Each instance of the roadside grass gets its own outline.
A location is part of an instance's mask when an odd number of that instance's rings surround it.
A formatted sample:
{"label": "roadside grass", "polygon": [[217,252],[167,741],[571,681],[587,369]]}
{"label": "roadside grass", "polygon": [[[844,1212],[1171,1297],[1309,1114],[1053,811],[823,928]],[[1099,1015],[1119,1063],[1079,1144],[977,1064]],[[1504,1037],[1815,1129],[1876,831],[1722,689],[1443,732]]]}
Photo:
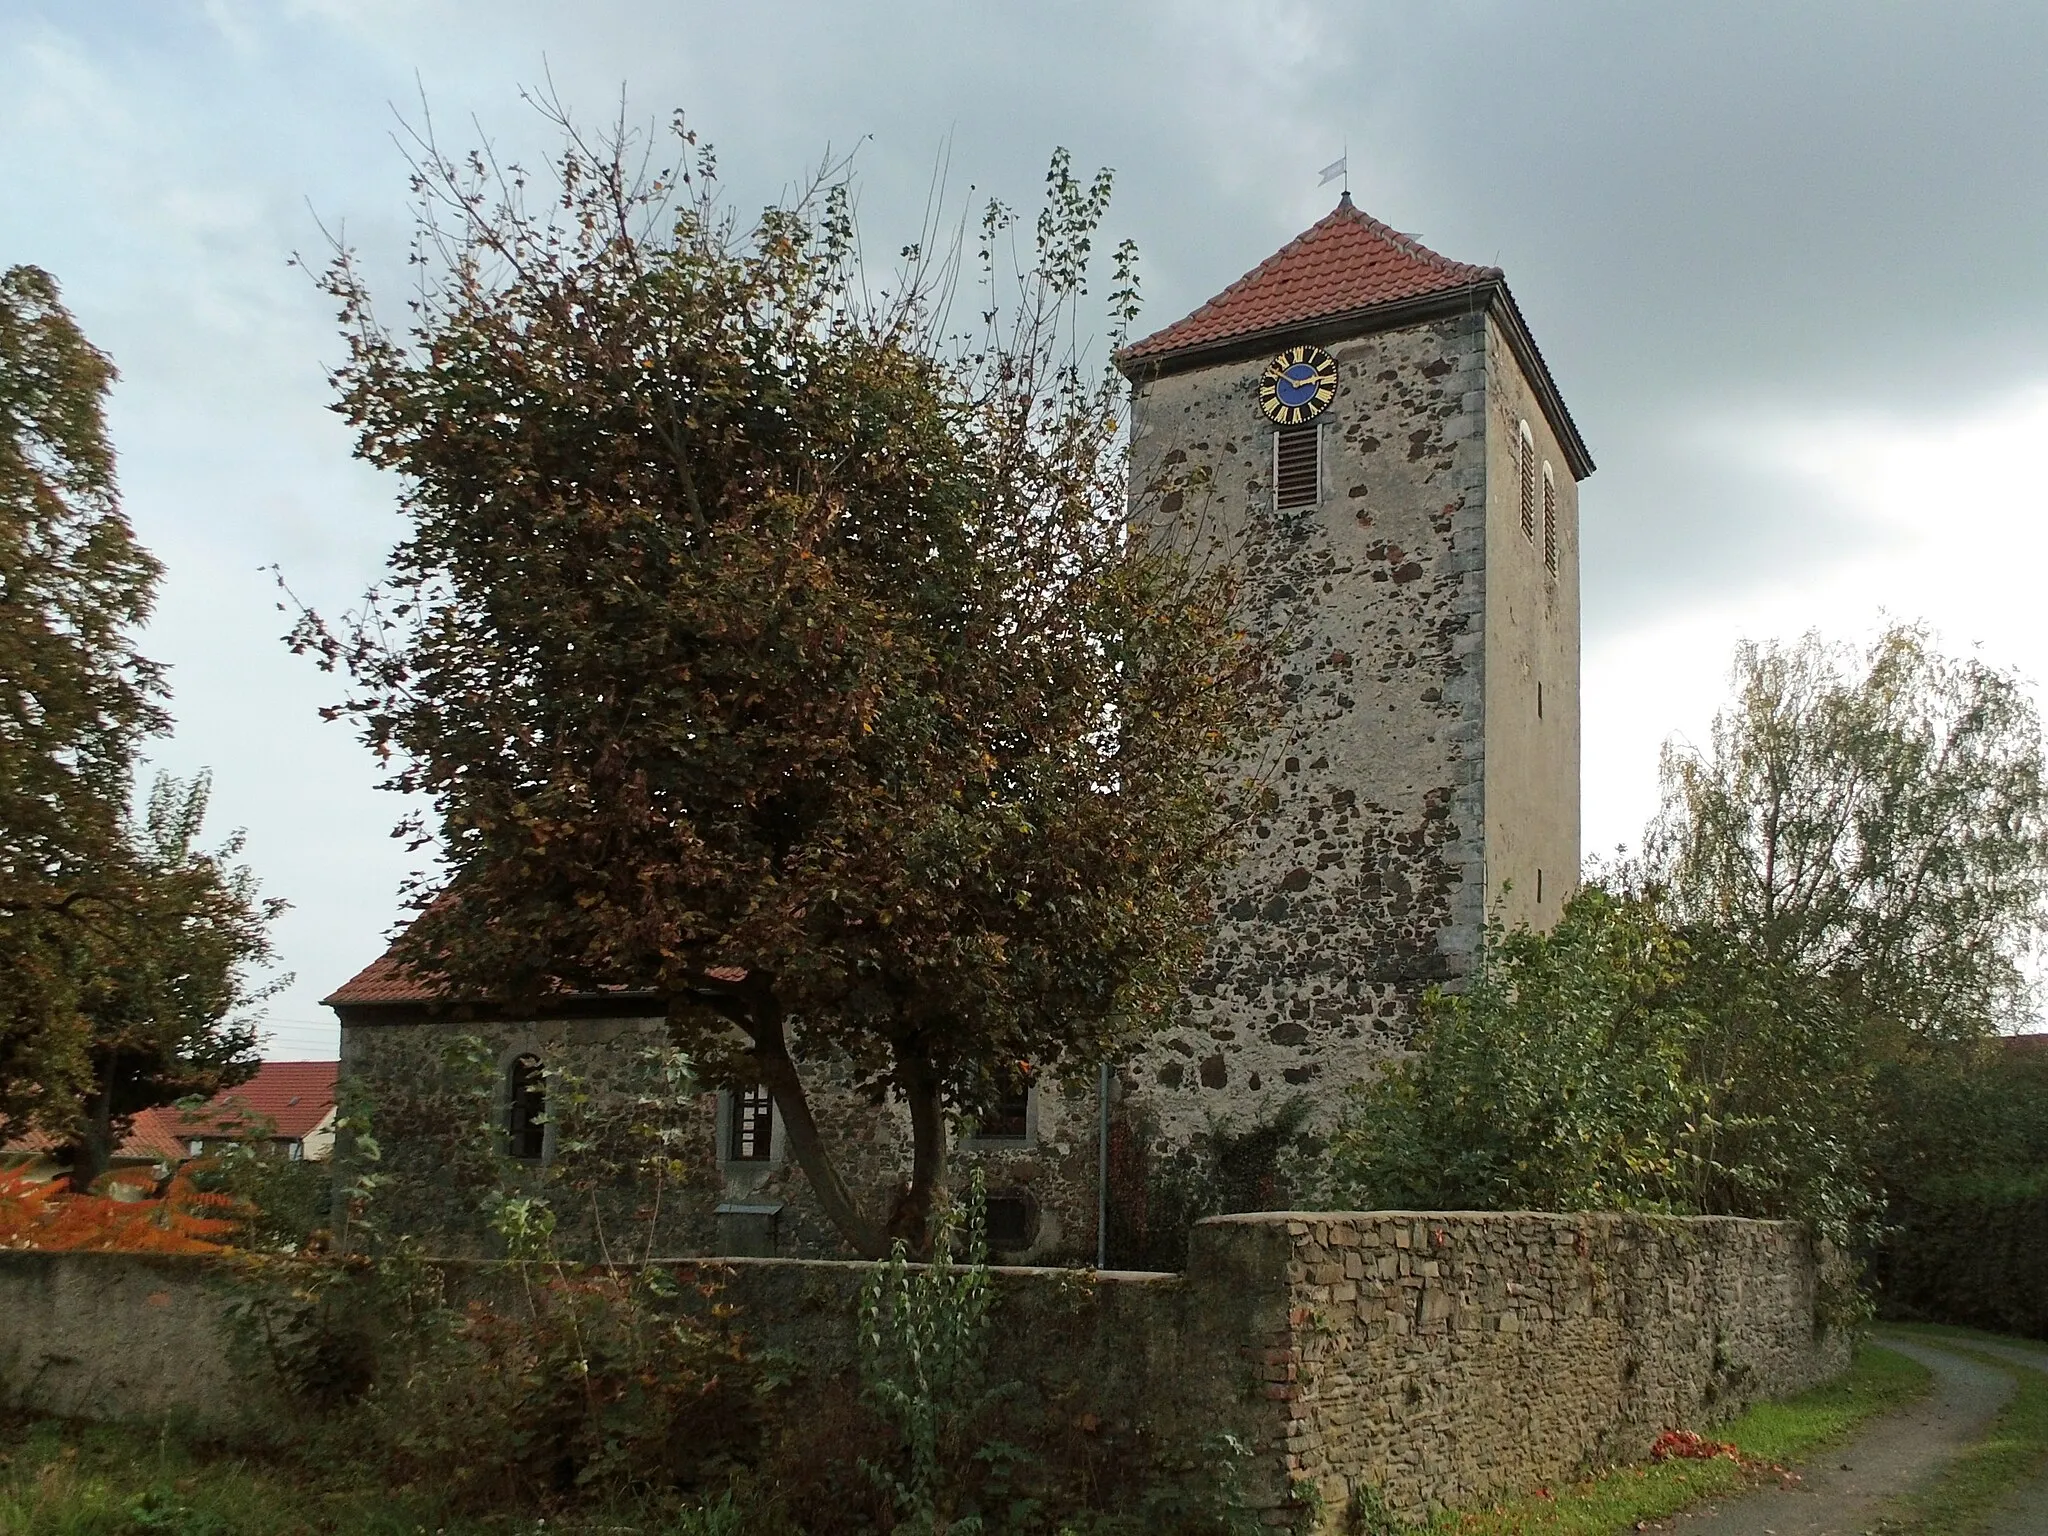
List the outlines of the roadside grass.
{"label": "roadside grass", "polygon": [[1923,1336],[2015,1378],[2016,1390],[1982,1438],[1965,1449],[1928,1484],[1887,1504],[1876,1530],[1901,1536],[1959,1536],[1976,1530],[2023,1485],[2048,1469],[2048,1347],[2034,1346],[2041,1363],[2033,1368],[1969,1346],[1972,1341],[2031,1344],[1953,1327],[1916,1325],[1901,1330]]}
{"label": "roadside grass", "polygon": [[[1603,1536],[1676,1513],[1704,1499],[1733,1491],[1766,1475],[1722,1456],[1711,1460],[1679,1459],[1625,1466],[1556,1490],[1545,1490],[1485,1509],[1448,1512],[1424,1527],[1428,1532],[1459,1536]],[[1835,1381],[1784,1401],[1758,1404],[1712,1434],[1755,1462],[1790,1465],[1846,1437],[1866,1420],[1920,1397],[1931,1385],[1931,1373],[1919,1363],[1877,1344],[1860,1346],[1849,1370]]]}
{"label": "roadside grass", "polygon": [[486,1526],[447,1520],[432,1499],[378,1485],[369,1477],[355,1487],[311,1483],[288,1467],[184,1442],[167,1430],[15,1418],[0,1421],[0,1532],[7,1536],[418,1536],[422,1531],[467,1536],[530,1530],[532,1521]]}

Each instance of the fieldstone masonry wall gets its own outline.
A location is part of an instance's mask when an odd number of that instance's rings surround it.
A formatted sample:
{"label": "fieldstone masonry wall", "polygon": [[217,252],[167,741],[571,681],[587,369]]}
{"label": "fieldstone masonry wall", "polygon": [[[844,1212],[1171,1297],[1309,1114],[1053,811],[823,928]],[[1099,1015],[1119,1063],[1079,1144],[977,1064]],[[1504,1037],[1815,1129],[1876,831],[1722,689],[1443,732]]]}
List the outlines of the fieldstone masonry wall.
{"label": "fieldstone masonry wall", "polygon": [[[1165,1144],[1183,1142],[1216,1113],[1258,1119],[1270,1101],[1306,1097],[1327,1122],[1342,1088],[1366,1076],[1407,1037],[1422,989],[1461,974],[1479,941],[1488,891],[1485,842],[1488,318],[1475,313],[1329,344],[1340,370],[1337,398],[1321,421],[1322,486],[1316,506],[1276,511],[1272,486],[1273,430],[1255,406],[1265,356],[1145,380],[1134,392],[1132,454],[1133,511],[1207,563],[1234,563],[1244,574],[1248,622],[1280,642],[1284,708],[1263,760],[1242,765],[1268,784],[1267,803],[1222,891],[1204,966],[1190,987],[1181,1027],[1150,1043],[1126,1080]],[[1574,781],[1544,787],[1575,802]]]}
{"label": "fieldstone masonry wall", "polygon": [[1847,1365],[1848,1339],[1817,1326],[1815,1254],[1803,1227],[1723,1218],[1401,1212],[1342,1215],[1287,1213],[1215,1219],[1196,1229],[1198,1264],[1235,1271],[1268,1308],[1248,1349],[1273,1413],[1261,1450],[1288,1483],[1313,1485],[1324,1508],[1342,1512],[1363,1489],[1376,1489],[1394,1511],[1407,1515],[1545,1482],[1581,1467],[1640,1457],[1663,1428],[1711,1424],[1758,1398],[1783,1395],[1826,1380]]}
{"label": "fieldstone masonry wall", "polygon": [[[1847,1340],[1816,1329],[1814,1254],[1801,1228],[1729,1219],[1450,1213],[1280,1214],[1216,1217],[1197,1226],[1184,1276],[1017,1269],[999,1270],[991,1373],[1020,1385],[1006,1400],[1003,1436],[1047,1456],[1185,1466],[1188,1454],[1226,1431],[1253,1449],[1241,1483],[1270,1525],[1295,1527],[1320,1508],[1323,1530],[1342,1531],[1352,1496],[1371,1487],[1401,1514],[1523,1489],[1591,1464],[1641,1456],[1664,1427],[1705,1426],[1757,1398],[1793,1392],[1833,1375],[1846,1361]],[[259,1422],[276,1411],[268,1386],[239,1373],[226,1313],[234,1298],[233,1261],[131,1255],[0,1252],[0,1402],[88,1418],[168,1418],[219,1431]],[[779,1399],[795,1413],[854,1370],[854,1302],[868,1266],[824,1260],[677,1261],[678,1270],[717,1272],[751,1339],[799,1363],[800,1376]],[[453,1294],[483,1297],[510,1286],[502,1265],[449,1263]]]}

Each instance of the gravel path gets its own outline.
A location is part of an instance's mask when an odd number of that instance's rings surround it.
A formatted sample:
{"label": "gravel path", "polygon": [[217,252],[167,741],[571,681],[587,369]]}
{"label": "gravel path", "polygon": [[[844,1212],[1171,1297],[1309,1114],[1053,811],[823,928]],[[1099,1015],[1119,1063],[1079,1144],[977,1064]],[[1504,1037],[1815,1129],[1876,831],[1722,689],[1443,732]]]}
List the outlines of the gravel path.
{"label": "gravel path", "polygon": [[[1866,1530],[1881,1502],[1916,1485],[1983,1432],[2013,1391],[2013,1380],[2003,1372],[1937,1348],[1930,1340],[1885,1335],[1882,1343],[1921,1362],[1936,1374],[1930,1394],[1802,1469],[1801,1480],[1791,1487],[1763,1489],[1700,1508],[1647,1528],[1693,1536],[1856,1536]],[[2048,1526],[2038,1524],[2039,1511],[2025,1512],[2038,1523],[1997,1527],[1998,1536],[2048,1536]]]}
{"label": "gravel path", "polygon": [[[2048,1470],[2044,1472],[2015,1497],[1986,1528],[1987,1536],[2048,1536]],[[1997,1342],[1974,1340],[1969,1347],[2048,1374],[2048,1345],[2034,1345],[2017,1341]]]}

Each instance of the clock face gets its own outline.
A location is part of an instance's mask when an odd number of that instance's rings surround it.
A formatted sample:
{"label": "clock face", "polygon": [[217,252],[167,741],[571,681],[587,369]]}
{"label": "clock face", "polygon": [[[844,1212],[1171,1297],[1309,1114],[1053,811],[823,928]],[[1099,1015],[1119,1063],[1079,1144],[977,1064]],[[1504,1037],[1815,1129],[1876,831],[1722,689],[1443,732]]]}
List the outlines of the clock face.
{"label": "clock face", "polygon": [[1258,384],[1258,399],[1261,410],[1271,420],[1281,426],[1299,425],[1319,415],[1335,398],[1338,380],[1338,365],[1329,354],[1316,346],[1301,346],[1284,351],[1269,364]]}

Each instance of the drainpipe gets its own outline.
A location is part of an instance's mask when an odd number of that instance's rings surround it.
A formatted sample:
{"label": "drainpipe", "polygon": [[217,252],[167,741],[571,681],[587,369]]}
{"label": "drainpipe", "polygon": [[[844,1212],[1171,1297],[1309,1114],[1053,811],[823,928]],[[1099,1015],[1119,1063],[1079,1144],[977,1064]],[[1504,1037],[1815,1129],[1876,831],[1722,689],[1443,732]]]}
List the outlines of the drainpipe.
{"label": "drainpipe", "polygon": [[1099,1066],[1098,1081],[1098,1180],[1096,1269],[1106,1269],[1108,1252],[1107,1235],[1110,1129],[1109,1110],[1110,1067],[1106,1061]]}

